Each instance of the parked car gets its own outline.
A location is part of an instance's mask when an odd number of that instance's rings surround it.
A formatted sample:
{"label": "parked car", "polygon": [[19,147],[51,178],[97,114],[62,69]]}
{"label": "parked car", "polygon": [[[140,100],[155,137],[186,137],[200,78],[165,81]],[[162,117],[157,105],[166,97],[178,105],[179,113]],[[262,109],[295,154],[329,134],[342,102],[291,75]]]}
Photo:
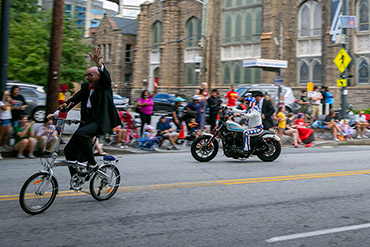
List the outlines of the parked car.
{"label": "parked car", "polygon": [[168,113],[172,112],[172,109],[175,102],[176,97],[173,95],[168,94],[164,93],[159,93],[154,96],[153,99],[154,104],[153,111],[157,113]]}
{"label": "parked car", "polygon": [[113,100],[115,105],[118,110],[122,110],[127,111],[127,110],[129,106],[128,99],[125,97],[120,96],[120,95],[114,93],[113,96]]}
{"label": "parked car", "polygon": [[13,85],[15,85],[19,86],[20,90],[20,94],[24,97],[26,102],[28,106],[25,110],[25,114],[27,114],[31,118],[37,122],[43,122],[45,117],[46,109],[46,94],[44,90],[44,87],[39,85],[22,83],[13,81],[8,81],[6,85],[6,90],[9,91]]}
{"label": "parked car", "polygon": [[[253,96],[253,92],[259,91],[263,93],[263,94],[267,94],[266,93],[270,95],[274,103],[274,107],[277,109],[279,102],[279,86],[271,84],[257,84],[253,85],[241,85],[236,88],[236,90],[240,96],[241,97],[246,97],[250,92]],[[285,86],[281,86],[281,93],[284,94],[284,102],[286,109],[287,113],[288,112],[298,113],[300,107],[295,97],[291,88],[292,87]]]}

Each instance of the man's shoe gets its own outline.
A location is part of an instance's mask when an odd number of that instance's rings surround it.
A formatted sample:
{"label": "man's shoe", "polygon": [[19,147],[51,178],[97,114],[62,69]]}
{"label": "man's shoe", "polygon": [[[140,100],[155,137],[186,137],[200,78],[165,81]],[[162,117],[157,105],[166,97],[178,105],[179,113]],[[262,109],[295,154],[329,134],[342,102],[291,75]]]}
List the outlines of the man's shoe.
{"label": "man's shoe", "polygon": [[33,159],[36,157],[32,154],[30,154],[29,153],[28,158]]}
{"label": "man's shoe", "polygon": [[88,164],[87,167],[87,169],[91,171],[95,171],[98,170],[98,164],[97,163],[94,165]]}
{"label": "man's shoe", "polygon": [[362,137],[361,136],[357,136],[357,139],[362,139]]}
{"label": "man's shoe", "polygon": [[365,135],[362,135],[363,140],[364,139],[368,139],[369,138]]}
{"label": "man's shoe", "polygon": [[173,149],[176,150],[180,150],[180,148],[175,145],[173,145]]}

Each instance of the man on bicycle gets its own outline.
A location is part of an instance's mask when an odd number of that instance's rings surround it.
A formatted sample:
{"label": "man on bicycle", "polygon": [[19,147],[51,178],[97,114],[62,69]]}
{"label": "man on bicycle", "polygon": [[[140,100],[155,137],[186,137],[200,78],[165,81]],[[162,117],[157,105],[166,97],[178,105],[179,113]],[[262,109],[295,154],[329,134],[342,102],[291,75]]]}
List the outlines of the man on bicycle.
{"label": "man on bicycle", "polygon": [[[94,158],[92,147],[92,138],[97,135],[101,135],[110,132],[115,127],[121,124],[121,122],[115,106],[113,102],[113,96],[111,84],[111,79],[109,74],[102,62],[101,50],[99,48],[95,48],[93,54],[89,53],[91,60],[96,63],[97,67],[88,68],[85,74],[86,82],[81,85],[81,89],[63,105],[64,107],[70,105],[69,110],[79,103],[81,103],[81,120],[83,122],[76,131],[66,146],[64,151],[67,160],[83,162],[87,161],[89,170],[96,170],[98,167],[97,163]],[[69,167],[71,174],[72,175],[76,173],[75,168]]]}

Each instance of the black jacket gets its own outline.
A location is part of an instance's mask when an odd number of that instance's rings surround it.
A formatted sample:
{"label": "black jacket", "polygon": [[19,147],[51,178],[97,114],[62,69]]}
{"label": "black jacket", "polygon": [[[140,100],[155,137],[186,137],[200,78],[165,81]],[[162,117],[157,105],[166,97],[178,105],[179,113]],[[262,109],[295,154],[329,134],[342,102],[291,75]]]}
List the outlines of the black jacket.
{"label": "black jacket", "polygon": [[[99,70],[100,75],[100,79],[96,82],[94,91],[90,97],[91,107],[95,121],[97,122],[102,132],[101,134],[110,133],[113,128],[121,124],[121,122],[115,106],[113,102],[113,94],[111,86],[111,81],[109,73],[104,66],[103,70]],[[81,120],[86,122],[87,114],[87,102],[90,92],[88,88],[88,82],[84,82],[81,86],[81,89],[71,98],[66,102],[68,106],[70,102],[74,102],[74,106],[81,102]]]}
{"label": "black jacket", "polygon": [[265,130],[267,130],[274,126],[274,125],[273,121],[272,116],[275,112],[275,110],[271,102],[267,100],[263,100],[262,106],[261,113],[265,115],[265,119],[263,121],[263,125]]}

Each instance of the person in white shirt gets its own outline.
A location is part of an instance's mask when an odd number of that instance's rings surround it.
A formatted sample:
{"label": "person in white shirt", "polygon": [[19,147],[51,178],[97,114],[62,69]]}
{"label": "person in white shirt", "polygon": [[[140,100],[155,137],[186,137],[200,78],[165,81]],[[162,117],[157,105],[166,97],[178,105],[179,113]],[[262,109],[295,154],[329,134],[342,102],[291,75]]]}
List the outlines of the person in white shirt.
{"label": "person in white shirt", "polygon": [[[10,129],[12,116],[11,112],[12,104],[12,99],[9,92],[4,92],[2,101],[0,101],[0,151],[4,147],[8,139],[8,137],[10,133]],[[0,154],[0,159],[2,159],[1,152]]]}
{"label": "person in white shirt", "polygon": [[365,134],[366,130],[369,125],[368,121],[366,120],[366,116],[365,116],[363,111],[360,111],[359,114],[356,115],[355,120],[355,125],[357,133],[357,138],[359,139],[363,138],[367,138]]}
{"label": "person in white shirt", "polygon": [[319,90],[319,89],[316,85],[314,88],[314,91],[310,93],[310,100],[312,112],[311,113],[311,125],[315,119],[318,117],[320,112],[320,108],[321,100],[323,97]]}

